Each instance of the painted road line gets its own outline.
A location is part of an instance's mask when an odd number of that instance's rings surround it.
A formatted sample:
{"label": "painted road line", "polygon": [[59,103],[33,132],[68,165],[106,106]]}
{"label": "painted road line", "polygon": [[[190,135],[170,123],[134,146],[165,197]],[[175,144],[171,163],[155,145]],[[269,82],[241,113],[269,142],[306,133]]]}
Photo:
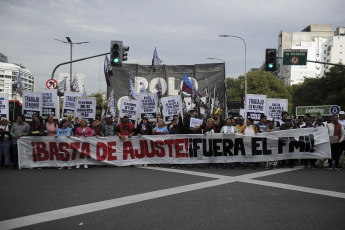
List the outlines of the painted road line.
{"label": "painted road line", "polygon": [[345,193],[337,192],[326,190],[317,189],[313,188],[306,187],[280,183],[264,181],[259,180],[247,179],[243,179],[238,181],[246,183],[259,185],[277,188],[295,191],[303,192],[313,194],[328,196],[332,197],[345,199]]}

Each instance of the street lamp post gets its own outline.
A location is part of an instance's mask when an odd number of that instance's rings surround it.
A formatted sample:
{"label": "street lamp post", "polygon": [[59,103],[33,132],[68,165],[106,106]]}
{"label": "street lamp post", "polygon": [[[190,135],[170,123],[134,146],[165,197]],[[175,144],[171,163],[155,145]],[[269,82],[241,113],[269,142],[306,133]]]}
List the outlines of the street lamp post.
{"label": "street lamp post", "polygon": [[219,60],[224,62],[224,79],[225,89],[225,93],[224,104],[225,108],[224,108],[226,113],[226,117],[228,116],[227,101],[227,89],[226,74],[226,70],[225,66],[226,64],[225,60],[218,58],[208,58],[206,59],[213,60]]}
{"label": "street lamp post", "polygon": [[70,45],[70,62],[71,60],[70,67],[70,89],[72,89],[72,50],[73,44],[77,44],[90,43],[88,42],[77,42],[73,43],[70,38],[71,37],[66,37],[67,41],[63,41],[58,39],[54,39],[63,43],[69,43]]}
{"label": "street lamp post", "polygon": [[246,63],[246,43],[244,39],[238,36],[230,35],[219,35],[219,37],[232,37],[240,39],[244,42],[245,50],[245,104],[244,102],[245,110],[245,119],[247,119],[247,78]]}

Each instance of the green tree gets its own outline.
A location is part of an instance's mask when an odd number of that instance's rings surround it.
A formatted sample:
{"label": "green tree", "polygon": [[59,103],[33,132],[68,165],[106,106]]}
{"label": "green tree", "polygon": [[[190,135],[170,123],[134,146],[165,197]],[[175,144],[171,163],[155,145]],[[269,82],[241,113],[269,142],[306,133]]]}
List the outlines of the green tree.
{"label": "green tree", "polygon": [[327,71],[324,76],[320,78],[306,78],[302,84],[292,86],[293,98],[293,107],[300,106],[327,105],[339,105],[343,110],[345,107],[345,68],[343,67],[333,66],[328,73]]}
{"label": "green tree", "polygon": [[[267,95],[268,98],[274,98],[289,99],[289,112],[292,112],[293,108],[292,107],[292,92],[290,87],[286,86],[282,80],[278,80],[275,75],[269,72],[263,71],[256,71],[252,72],[247,72],[247,94],[256,94]],[[244,96],[245,77],[242,75],[235,79],[231,78],[227,78],[227,90],[228,100],[235,101],[240,101],[243,94]]]}
{"label": "green tree", "polygon": [[96,97],[96,119],[100,119],[102,114],[102,110],[104,106],[104,101],[101,93],[95,93],[88,96],[91,97]]}

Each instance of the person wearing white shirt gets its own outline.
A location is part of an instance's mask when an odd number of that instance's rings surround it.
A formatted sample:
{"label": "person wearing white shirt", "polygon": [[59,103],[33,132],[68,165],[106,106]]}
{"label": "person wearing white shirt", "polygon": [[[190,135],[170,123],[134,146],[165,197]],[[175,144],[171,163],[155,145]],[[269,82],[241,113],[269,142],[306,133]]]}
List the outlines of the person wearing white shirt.
{"label": "person wearing white shirt", "polygon": [[327,124],[329,136],[330,137],[331,149],[331,159],[328,160],[329,165],[328,170],[332,170],[333,163],[333,159],[335,162],[335,168],[336,170],[340,170],[339,160],[342,153],[341,144],[342,140],[343,142],[345,138],[345,131],[343,126],[339,123],[338,119],[338,115],[333,115],[332,119],[332,123]]}

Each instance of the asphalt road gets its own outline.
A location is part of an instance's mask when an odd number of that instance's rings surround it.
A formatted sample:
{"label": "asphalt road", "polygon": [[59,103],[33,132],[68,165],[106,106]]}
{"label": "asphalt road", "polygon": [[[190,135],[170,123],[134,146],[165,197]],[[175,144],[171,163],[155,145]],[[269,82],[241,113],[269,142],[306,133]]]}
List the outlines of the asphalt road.
{"label": "asphalt road", "polygon": [[146,229],[345,229],[345,169],[338,171],[328,171],[324,169],[302,169],[301,167],[272,170],[256,169],[188,168],[175,169],[154,167],[150,168],[118,167],[94,167],[87,169],[59,170],[55,169],[13,170],[0,168],[0,229]]}

